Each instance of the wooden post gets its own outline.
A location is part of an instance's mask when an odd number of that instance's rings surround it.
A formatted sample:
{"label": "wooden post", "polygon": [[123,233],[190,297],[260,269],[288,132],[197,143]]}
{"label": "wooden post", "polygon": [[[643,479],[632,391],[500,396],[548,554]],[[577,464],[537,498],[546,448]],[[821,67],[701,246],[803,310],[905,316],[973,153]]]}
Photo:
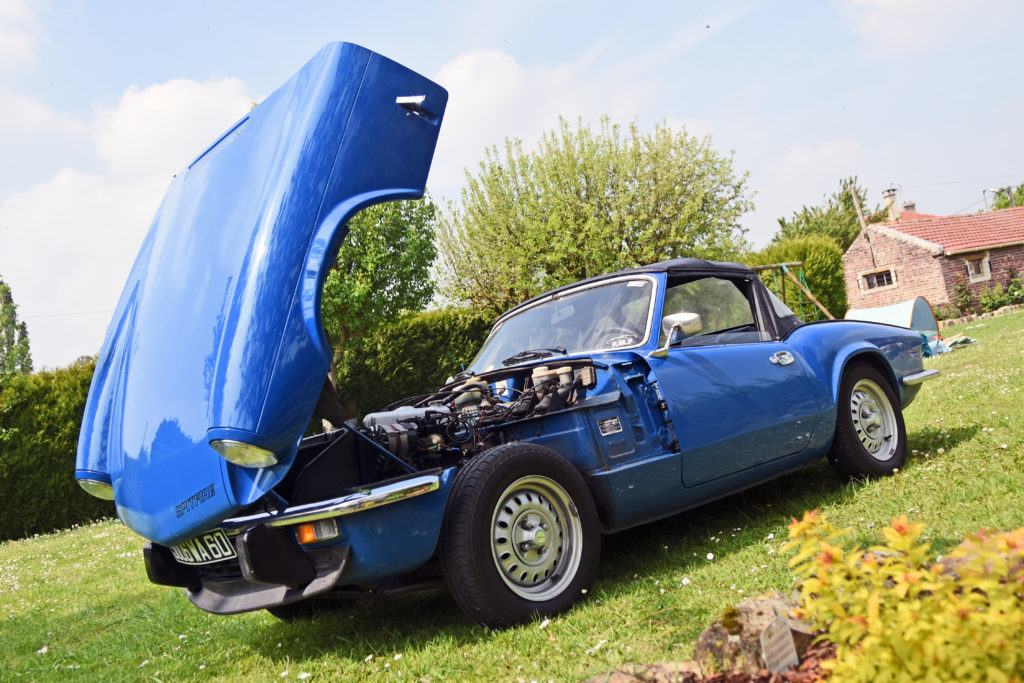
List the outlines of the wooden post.
{"label": "wooden post", "polygon": [[810,291],[810,290],[801,283],[789,270],[785,270],[784,272],[786,276],[793,280],[797,285],[811,300],[830,320],[835,320],[835,318],[818,300]]}

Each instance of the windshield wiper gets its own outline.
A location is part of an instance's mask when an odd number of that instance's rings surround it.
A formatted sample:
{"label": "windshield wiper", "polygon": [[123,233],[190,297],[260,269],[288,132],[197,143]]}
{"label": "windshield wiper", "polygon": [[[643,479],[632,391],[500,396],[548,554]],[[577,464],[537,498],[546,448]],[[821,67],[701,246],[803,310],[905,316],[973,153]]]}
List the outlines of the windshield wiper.
{"label": "windshield wiper", "polygon": [[565,347],[561,346],[533,349],[521,351],[514,355],[501,361],[503,366],[507,366],[531,360],[544,358],[559,353],[562,355],[567,355],[567,351]]}

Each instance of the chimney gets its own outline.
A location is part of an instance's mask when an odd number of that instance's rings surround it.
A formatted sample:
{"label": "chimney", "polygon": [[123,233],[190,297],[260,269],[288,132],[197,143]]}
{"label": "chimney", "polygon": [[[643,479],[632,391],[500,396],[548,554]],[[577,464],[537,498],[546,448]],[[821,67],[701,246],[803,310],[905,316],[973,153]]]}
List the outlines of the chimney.
{"label": "chimney", "polygon": [[903,203],[903,211],[914,213],[916,213],[916,203],[913,201],[908,201]]}
{"label": "chimney", "polygon": [[890,222],[899,220],[900,217],[896,199],[898,192],[897,188],[895,186],[891,186],[884,190],[882,194],[885,204],[885,208],[888,212],[888,217]]}

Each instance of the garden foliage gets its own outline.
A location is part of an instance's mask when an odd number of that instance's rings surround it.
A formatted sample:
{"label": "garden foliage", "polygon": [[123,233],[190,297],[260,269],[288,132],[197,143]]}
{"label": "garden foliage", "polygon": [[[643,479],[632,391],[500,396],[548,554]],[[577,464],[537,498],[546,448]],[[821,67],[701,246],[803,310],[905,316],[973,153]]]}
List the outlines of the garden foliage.
{"label": "garden foliage", "polygon": [[62,369],[6,377],[0,381],[0,497],[4,502],[4,513],[0,517],[0,541],[67,527],[72,525],[114,515],[113,504],[88,495],[75,482],[73,471],[81,420],[94,368],[94,360],[86,358]]}
{"label": "garden foliage", "polygon": [[837,645],[837,659],[830,663],[833,681],[1019,681],[1024,673],[1024,605],[1024,528],[1006,534],[979,534],[969,538],[940,563],[931,557],[930,544],[922,540],[925,525],[900,517],[883,530],[884,544],[864,549],[842,542],[850,530],[837,530],[815,510],[790,523],[787,549],[797,551],[789,563],[800,584],[801,616],[825,631],[822,638]]}
{"label": "garden foliage", "polygon": [[[803,262],[802,270],[810,290],[833,316],[841,319],[848,308],[842,258],[844,253],[834,239],[821,234],[808,234],[785,239],[745,258],[744,262],[750,266],[794,262]],[[778,295],[780,288],[776,283],[780,278],[785,278],[785,300],[788,306],[799,315],[802,300],[805,320],[815,320],[814,305],[799,289],[794,283],[777,271],[763,271],[761,280]],[[790,269],[795,276],[800,269]]]}
{"label": "garden foliage", "polygon": [[363,415],[382,408],[391,402],[406,397],[435,391],[451,376],[461,371],[471,360],[487,335],[494,318],[474,308],[450,308],[408,315],[392,323],[385,323],[364,336],[352,339],[346,347],[337,370],[336,384],[340,395],[356,402],[356,412]]}

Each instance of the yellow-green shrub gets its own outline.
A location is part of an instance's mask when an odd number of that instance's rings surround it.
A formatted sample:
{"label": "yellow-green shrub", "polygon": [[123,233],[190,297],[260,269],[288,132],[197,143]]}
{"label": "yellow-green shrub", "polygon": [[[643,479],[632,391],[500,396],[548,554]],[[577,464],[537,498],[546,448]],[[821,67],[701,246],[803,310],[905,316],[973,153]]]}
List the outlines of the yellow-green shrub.
{"label": "yellow-green shrub", "polygon": [[846,547],[841,538],[850,530],[837,530],[816,510],[790,524],[788,549],[797,551],[789,563],[800,584],[801,616],[825,631],[823,638],[837,645],[837,659],[830,664],[834,681],[1019,681],[1024,672],[1024,528],[1005,534],[980,534],[969,538],[941,564],[930,558],[930,544],[920,540],[925,525],[900,517],[883,530],[885,544],[868,548]]}

